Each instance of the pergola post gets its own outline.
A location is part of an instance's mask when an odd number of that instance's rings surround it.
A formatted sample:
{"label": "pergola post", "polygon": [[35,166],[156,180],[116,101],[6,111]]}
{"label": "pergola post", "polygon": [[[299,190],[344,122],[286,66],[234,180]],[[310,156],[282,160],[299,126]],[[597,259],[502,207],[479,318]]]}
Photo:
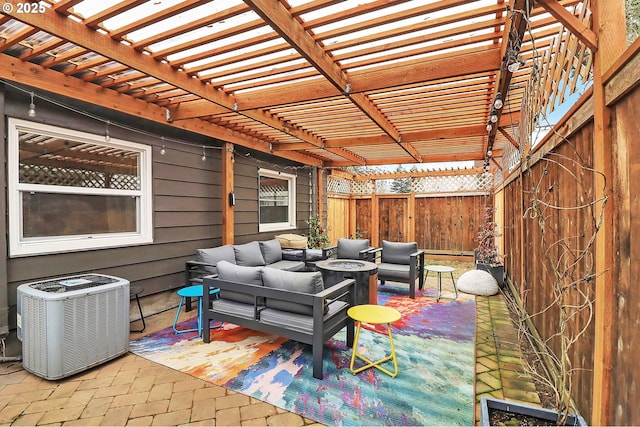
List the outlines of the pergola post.
{"label": "pergola post", "polygon": [[235,231],[234,226],[234,203],[231,201],[234,200],[234,163],[233,144],[228,142],[223,144],[222,157],[222,230],[222,244],[233,244]]}
{"label": "pergola post", "polygon": [[324,211],[324,197],[323,172],[323,168],[316,168],[315,178],[316,182],[315,181],[316,195],[316,212],[319,218],[322,220]]}
{"label": "pergola post", "polygon": [[620,30],[626,28],[624,2],[607,0],[592,0],[593,30],[597,36],[597,49],[593,54],[594,138],[594,169],[604,174],[606,178],[606,189],[603,181],[596,183],[596,199],[607,198],[604,208],[604,217],[596,238],[596,249],[595,272],[600,273],[595,280],[595,340],[594,363],[593,403],[590,425],[611,425],[612,418],[611,409],[611,402],[613,343],[613,333],[615,287],[613,283],[611,269],[614,264],[613,229],[613,216],[615,200],[613,196],[616,192],[614,178],[610,110],[607,109],[603,76],[625,50],[626,46],[625,31]]}

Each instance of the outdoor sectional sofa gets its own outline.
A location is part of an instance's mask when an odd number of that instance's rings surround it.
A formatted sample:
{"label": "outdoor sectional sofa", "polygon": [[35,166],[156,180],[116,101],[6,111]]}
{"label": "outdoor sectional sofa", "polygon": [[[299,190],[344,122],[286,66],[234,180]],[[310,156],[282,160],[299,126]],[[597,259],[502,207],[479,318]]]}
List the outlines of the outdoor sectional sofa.
{"label": "outdoor sectional sofa", "polygon": [[[205,276],[203,280],[204,291],[202,316],[203,332],[203,341],[208,344],[211,340],[210,321],[217,320],[280,336],[307,344],[312,345],[313,376],[318,379],[323,379],[323,353],[324,343],[342,329],[346,327],[347,346],[352,347],[354,336],[354,321],[347,314],[348,308],[352,306],[355,293],[355,281],[350,278],[325,289],[321,272],[294,272],[267,267],[249,267],[236,265],[222,260],[217,265],[217,276]],[[220,290],[217,295],[211,296],[209,291],[216,288]]]}
{"label": "outdoor sectional sofa", "polygon": [[268,266],[273,268],[291,271],[305,271],[304,252],[300,252],[295,259],[283,259],[283,250],[278,238],[264,241],[254,241],[243,244],[227,245],[197,250],[196,259],[187,261],[185,267],[185,286],[201,284],[203,276],[217,274],[217,262],[226,261],[236,265],[254,267]]}

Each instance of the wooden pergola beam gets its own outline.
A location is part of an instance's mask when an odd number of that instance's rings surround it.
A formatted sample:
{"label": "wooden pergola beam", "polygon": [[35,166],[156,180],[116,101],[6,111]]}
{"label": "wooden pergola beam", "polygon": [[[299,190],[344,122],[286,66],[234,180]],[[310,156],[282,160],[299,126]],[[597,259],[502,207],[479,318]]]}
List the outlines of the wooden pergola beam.
{"label": "wooden pergola beam", "polygon": [[254,110],[239,112],[234,98],[221,91],[217,91],[209,85],[205,85],[174,69],[169,65],[156,60],[146,55],[142,55],[109,36],[93,31],[84,25],[48,9],[43,13],[34,14],[16,13],[18,9],[16,0],[10,0],[15,6],[12,12],[7,12],[8,16],[35,28],[66,40],[76,45],[131,67],[187,92],[192,93],[224,108],[229,112],[234,112],[245,116],[285,133],[317,146],[321,146],[323,142],[309,132],[291,127],[278,118],[260,111]]}
{"label": "wooden pergola beam", "polygon": [[366,96],[360,93],[351,94],[351,85],[346,75],[331,58],[327,55],[319,44],[307,33],[299,22],[295,20],[279,1],[273,0],[245,0],[246,4],[250,5],[271,27],[293,47],[340,92],[348,97],[351,101],[355,105],[394,141],[398,143],[403,149],[417,161],[422,161],[419,153],[409,144],[402,142],[402,137],[395,127]]}
{"label": "wooden pergola beam", "polygon": [[[500,51],[496,47],[485,51],[462,53],[457,56],[422,61],[387,69],[353,73],[350,77],[352,84],[352,92],[367,92],[391,87],[421,83],[427,84],[434,81],[470,74],[478,74],[490,72],[494,72],[500,68]],[[285,88],[277,88],[251,92],[247,94],[236,94],[236,99],[239,111],[268,108],[276,101],[280,104],[291,104],[333,97],[342,95],[338,89],[323,79],[318,79]],[[206,100],[201,100],[181,104],[176,108],[171,109],[172,120],[176,120],[219,114],[229,110]]]}
{"label": "wooden pergola beam", "polygon": [[561,23],[573,34],[579,39],[588,47],[593,51],[597,51],[597,39],[596,34],[581,21],[568,11],[556,0],[536,0],[542,7]]}
{"label": "wooden pergola beam", "polygon": [[[165,109],[132,97],[81,80],[70,76],[61,76],[58,72],[25,62],[5,54],[0,54],[0,61],[3,65],[0,69],[0,78],[53,93],[87,103],[101,105],[102,107],[154,122],[208,136],[215,139],[234,143],[241,146],[267,153],[271,152],[270,144],[242,133],[198,119],[183,120],[176,124],[167,123]],[[318,167],[322,167],[322,160],[300,153],[288,152],[280,153],[281,157],[301,163]]]}
{"label": "wooden pergola beam", "polygon": [[[506,100],[513,74],[507,67],[507,65],[503,59],[505,57],[506,47],[510,38],[512,42],[519,44],[522,42],[528,24],[528,20],[533,4],[526,0],[515,0],[511,8],[512,12],[507,21],[505,35],[505,39],[502,44],[502,56],[500,62],[501,66],[496,89],[496,95],[500,93],[504,102]],[[486,152],[493,150],[493,146],[498,130],[498,126],[493,126],[489,132],[487,140]],[[505,107],[495,110],[499,122]]]}

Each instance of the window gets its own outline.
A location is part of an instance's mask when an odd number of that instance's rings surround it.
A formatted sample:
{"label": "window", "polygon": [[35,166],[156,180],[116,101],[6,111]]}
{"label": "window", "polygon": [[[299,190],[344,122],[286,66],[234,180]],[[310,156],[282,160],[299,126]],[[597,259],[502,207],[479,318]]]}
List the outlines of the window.
{"label": "window", "polygon": [[295,191],[296,187],[296,177],[292,175],[264,169],[258,170],[259,178],[259,231],[271,231],[296,228],[296,219],[295,215],[296,209]]}
{"label": "window", "polygon": [[152,243],[151,147],[115,139],[105,141],[104,137],[16,119],[9,119],[8,133],[9,213],[9,249],[11,257]]}

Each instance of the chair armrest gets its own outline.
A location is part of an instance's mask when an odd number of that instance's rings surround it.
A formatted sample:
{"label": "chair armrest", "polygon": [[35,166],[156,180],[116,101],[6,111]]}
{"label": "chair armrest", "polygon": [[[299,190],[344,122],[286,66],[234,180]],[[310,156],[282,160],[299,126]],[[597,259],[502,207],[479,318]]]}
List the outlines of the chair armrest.
{"label": "chair armrest", "polygon": [[[324,298],[328,298],[335,297],[347,291],[351,294],[351,288],[355,289],[355,279],[346,279],[328,288],[326,288],[322,291],[316,294],[316,296]],[[350,296],[353,297],[353,295]]]}
{"label": "chair armrest", "polygon": [[289,258],[285,258],[288,259],[295,259],[301,261],[306,261],[307,259],[307,248],[282,248],[283,259],[285,259],[283,254],[288,254]]}
{"label": "chair armrest", "polygon": [[333,246],[322,248],[322,259],[327,259],[333,256],[337,255],[337,245],[335,246]]}
{"label": "chair armrest", "polygon": [[369,248],[359,251],[359,259],[366,261],[373,261],[375,258],[375,252],[373,252],[377,249],[373,247],[369,247]]}
{"label": "chair armrest", "polygon": [[373,248],[369,250],[369,253],[370,261],[375,262],[381,255],[382,251],[382,247],[377,247],[379,248]]}
{"label": "chair armrest", "polygon": [[194,260],[190,260],[185,262],[185,268],[184,285],[189,286],[193,284],[200,284],[202,281],[202,277],[205,276],[216,275],[210,271],[207,271],[206,267],[215,267],[215,265],[208,263]]}
{"label": "chair armrest", "polygon": [[212,264],[200,261],[192,260],[190,260],[185,263],[187,267],[206,266],[215,267],[215,264]]}

